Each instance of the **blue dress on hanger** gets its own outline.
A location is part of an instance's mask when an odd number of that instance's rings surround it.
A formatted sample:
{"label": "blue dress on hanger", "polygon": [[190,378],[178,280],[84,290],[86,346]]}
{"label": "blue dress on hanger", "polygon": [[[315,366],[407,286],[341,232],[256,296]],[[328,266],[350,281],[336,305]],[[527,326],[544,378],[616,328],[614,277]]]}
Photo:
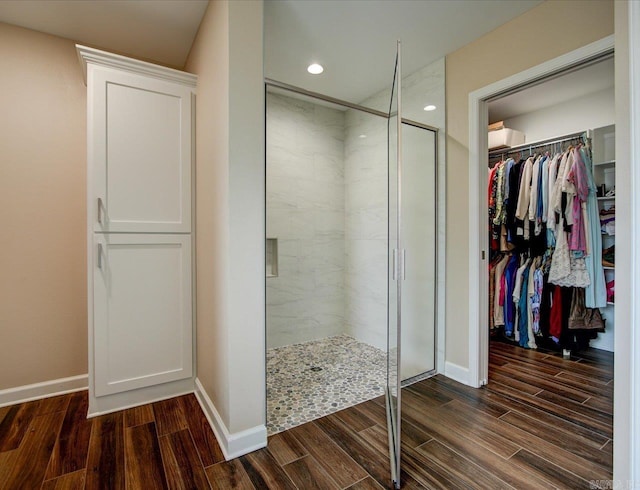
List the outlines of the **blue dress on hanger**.
{"label": "blue dress on hanger", "polygon": [[586,204],[588,217],[590,224],[590,231],[591,253],[585,257],[585,261],[588,273],[591,280],[590,285],[586,287],[585,294],[585,306],[589,308],[605,308],[607,303],[606,290],[606,285],[602,263],[602,239],[600,227],[600,220],[595,182],[593,176],[591,159],[583,146],[579,150],[579,155],[585,164],[587,172],[589,192]]}

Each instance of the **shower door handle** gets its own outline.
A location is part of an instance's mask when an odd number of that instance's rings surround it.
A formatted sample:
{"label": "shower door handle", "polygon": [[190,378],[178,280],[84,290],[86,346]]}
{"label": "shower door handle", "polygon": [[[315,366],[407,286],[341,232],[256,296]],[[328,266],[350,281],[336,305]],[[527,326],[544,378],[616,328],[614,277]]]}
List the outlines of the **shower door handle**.
{"label": "shower door handle", "polygon": [[392,278],[394,281],[398,279],[401,280],[405,280],[406,275],[406,271],[405,266],[406,249],[398,250],[400,249],[393,249],[393,257]]}
{"label": "shower door handle", "polygon": [[392,276],[392,280],[396,280],[397,279],[398,261],[398,249],[393,249],[393,255]]}

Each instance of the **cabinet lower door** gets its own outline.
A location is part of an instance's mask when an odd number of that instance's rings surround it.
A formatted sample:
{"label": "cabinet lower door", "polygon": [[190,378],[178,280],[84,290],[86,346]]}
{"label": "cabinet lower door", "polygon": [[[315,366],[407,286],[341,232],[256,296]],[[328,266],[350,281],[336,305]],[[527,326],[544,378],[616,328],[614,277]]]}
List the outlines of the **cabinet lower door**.
{"label": "cabinet lower door", "polygon": [[94,234],[93,299],[94,339],[94,390],[97,397],[192,377],[192,299],[191,236],[186,234]]}

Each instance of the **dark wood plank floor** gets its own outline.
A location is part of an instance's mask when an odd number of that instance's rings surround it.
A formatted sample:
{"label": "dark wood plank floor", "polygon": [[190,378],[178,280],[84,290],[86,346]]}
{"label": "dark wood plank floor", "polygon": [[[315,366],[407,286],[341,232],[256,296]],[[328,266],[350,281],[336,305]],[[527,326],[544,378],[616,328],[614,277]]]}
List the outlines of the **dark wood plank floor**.
{"label": "dark wood plank floor", "polygon": [[[193,394],[104,416],[86,420],[86,391],[0,409],[0,489],[153,489],[157,488],[202,489],[372,489],[389,488],[389,466],[384,400],[378,398],[270,437],[268,447],[237,459],[226,462]],[[403,488],[464,488],[491,489],[590,488],[590,481],[612,479],[612,426],[613,356],[594,350],[570,361],[554,353],[531,351],[492,341],[490,359],[490,383],[477,391],[438,375],[403,390]]]}

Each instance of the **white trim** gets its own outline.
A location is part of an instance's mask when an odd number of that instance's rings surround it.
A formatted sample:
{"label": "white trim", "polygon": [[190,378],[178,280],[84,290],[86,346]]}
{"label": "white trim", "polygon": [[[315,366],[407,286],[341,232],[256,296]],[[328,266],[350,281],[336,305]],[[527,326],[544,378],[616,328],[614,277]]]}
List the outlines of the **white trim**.
{"label": "white trim", "polygon": [[86,390],[88,386],[88,374],[63,378],[1,390],[0,391],[0,407],[61,395],[78,391]]}
{"label": "white trim", "polygon": [[226,460],[229,460],[249,453],[267,446],[267,433],[265,425],[260,425],[235,433],[230,433],[210,398],[198,378],[196,378],[195,383],[196,388],[195,393],[197,399],[219,443]]}
{"label": "white trim", "polygon": [[[437,198],[437,221],[436,228],[437,232],[436,281],[436,338],[437,342],[436,349],[436,367],[438,373],[444,373],[445,369],[446,345],[446,249],[446,177],[447,173],[446,162],[446,143],[447,127],[445,119],[443,128],[439,129],[437,133],[437,188],[436,192]],[[443,70],[446,74],[446,59],[445,57]],[[446,101],[446,91],[443,97]]]}
{"label": "white trim", "polygon": [[[488,336],[484,330],[487,324],[480,319],[486,318],[488,313],[487,304],[488,288],[481,286],[488,284],[488,277],[486,268],[488,235],[487,226],[480,226],[480,223],[487,223],[488,217],[488,212],[485,200],[486,192],[481,191],[481,187],[486,187],[487,175],[481,175],[481,161],[487,158],[488,144],[486,132],[482,133],[478,128],[488,128],[488,114],[487,103],[482,98],[475,103],[470,103],[475,92],[469,95],[470,104],[469,109],[470,132],[469,137],[469,267],[469,385],[476,387],[486,384],[486,380],[488,376],[488,362],[482,362],[487,359],[488,347]],[[484,206],[478,203],[483,202]]]}
{"label": "white trim", "polygon": [[445,365],[444,375],[449,378],[462,384],[469,385],[470,377],[469,378],[470,373],[469,369],[447,361]]}
{"label": "white trim", "polygon": [[[631,179],[629,200],[631,211],[629,232],[631,239],[629,243],[636,245],[631,247],[630,262],[630,275],[629,310],[630,319],[629,330],[630,352],[628,363],[630,408],[629,406],[630,481],[636,483],[640,482],[640,406],[640,388],[638,384],[640,377],[640,361],[637,355],[640,351],[640,308],[638,304],[640,297],[640,287],[637,282],[640,277],[640,259],[636,246],[640,241],[640,226],[638,225],[640,217],[640,197],[638,193],[640,186],[640,63],[637,59],[640,55],[640,4],[636,2],[629,2],[629,42],[629,93],[630,127],[629,155],[630,155],[629,171]],[[618,389],[624,390],[628,387],[618,385],[617,378],[615,382]]]}
{"label": "white trim", "polygon": [[82,67],[85,85],[87,80],[87,64],[91,63],[103,66],[119,69],[138,74],[151,77],[162,80],[180,83],[195,89],[197,82],[197,76],[193,74],[142,61],[88,47],[82,45],[76,44],[77,53]]}
{"label": "white trim", "polygon": [[177,392],[172,394],[168,394],[160,396],[150,399],[145,399],[145,401],[137,401],[129,404],[121,405],[115,408],[110,408],[102,411],[96,412],[92,412],[87,414],[87,419],[92,418],[137,407],[141,406],[155,403],[161,401],[183,396],[188,394],[193,393],[193,390],[188,390],[183,392]]}
{"label": "white trim", "polygon": [[469,385],[479,386],[486,382],[488,367],[488,338],[485,322],[481,319],[486,318],[488,293],[487,289],[488,279],[486,263],[481,257],[488,239],[485,224],[489,218],[485,198],[486,178],[480,178],[481,162],[486,162],[487,158],[486,123],[488,118],[485,100],[511,89],[555,74],[570,66],[574,66],[612,50],[614,46],[614,36],[612,35],[477,90],[469,94],[469,263],[469,360]]}
{"label": "white trim", "polygon": [[89,390],[89,404],[87,417],[89,418],[114,412],[175,397],[194,392],[194,382],[192,377],[186,379],[159,384],[98,397],[93,392],[93,390]]}

